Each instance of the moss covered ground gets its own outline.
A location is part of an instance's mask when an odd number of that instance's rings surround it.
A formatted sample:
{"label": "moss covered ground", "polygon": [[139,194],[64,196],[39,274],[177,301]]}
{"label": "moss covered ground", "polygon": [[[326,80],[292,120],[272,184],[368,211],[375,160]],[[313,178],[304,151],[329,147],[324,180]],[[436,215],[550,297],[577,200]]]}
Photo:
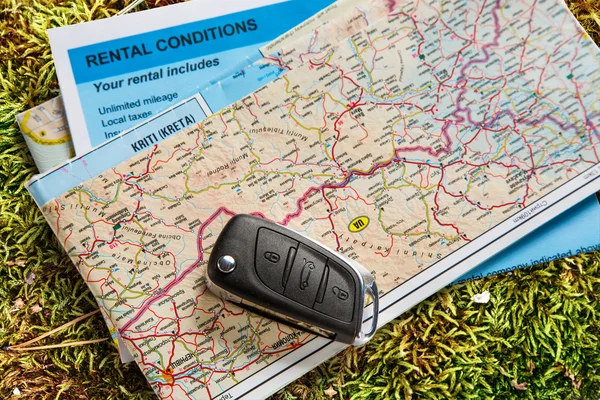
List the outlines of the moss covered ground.
{"label": "moss covered ground", "polygon": [[[273,397],[281,399],[469,398],[600,399],[600,251],[532,267],[525,270],[450,287],[433,296],[380,330],[372,342],[363,347],[350,349],[289,385]],[[15,115],[58,94],[59,90],[46,33],[47,28],[112,16],[128,2],[110,0],[96,1],[0,0],[0,348],[17,344],[48,331],[96,308],[96,304],[89,291],[51,232],[23,185],[37,171],[15,122]],[[116,349],[110,341],[96,344],[22,353],[0,350],[0,398],[13,398],[16,388],[24,399],[152,399],[154,395],[137,367],[120,363]],[[63,343],[103,338],[109,335],[101,317],[96,315],[44,340],[40,344]],[[596,43],[600,43],[600,0],[571,0],[568,5]],[[491,291],[491,301],[486,304],[474,304],[470,297],[485,290]],[[148,0],[142,8],[166,5],[167,1]]]}

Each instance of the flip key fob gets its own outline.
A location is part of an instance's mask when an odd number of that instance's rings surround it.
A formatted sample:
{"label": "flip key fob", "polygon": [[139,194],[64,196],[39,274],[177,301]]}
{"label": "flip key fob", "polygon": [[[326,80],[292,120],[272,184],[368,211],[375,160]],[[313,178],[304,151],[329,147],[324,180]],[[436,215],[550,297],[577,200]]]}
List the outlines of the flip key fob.
{"label": "flip key fob", "polygon": [[[377,325],[378,305],[377,288],[373,277],[364,267],[294,231],[264,219],[242,214],[234,217],[229,221],[217,239],[209,259],[208,270],[209,289],[218,296],[235,303],[251,311],[268,317],[274,320],[344,343],[358,345],[365,343],[373,336]],[[363,324],[363,314],[366,295],[372,299],[373,317]]]}

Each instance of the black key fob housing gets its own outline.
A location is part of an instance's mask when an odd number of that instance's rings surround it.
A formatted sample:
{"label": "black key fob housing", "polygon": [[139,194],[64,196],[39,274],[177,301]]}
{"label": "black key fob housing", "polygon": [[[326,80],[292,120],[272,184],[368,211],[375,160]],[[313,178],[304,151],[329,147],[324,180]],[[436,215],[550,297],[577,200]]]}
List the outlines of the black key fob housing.
{"label": "black key fob housing", "polygon": [[[226,225],[216,241],[209,259],[207,271],[210,290],[224,299],[235,303],[249,310],[286,324],[312,332],[343,343],[359,345],[368,341],[374,333],[377,325],[378,297],[376,285],[372,275],[365,268],[309,238],[283,226],[251,215],[240,214],[232,218]],[[366,297],[372,298],[373,313],[369,320],[362,323]]]}

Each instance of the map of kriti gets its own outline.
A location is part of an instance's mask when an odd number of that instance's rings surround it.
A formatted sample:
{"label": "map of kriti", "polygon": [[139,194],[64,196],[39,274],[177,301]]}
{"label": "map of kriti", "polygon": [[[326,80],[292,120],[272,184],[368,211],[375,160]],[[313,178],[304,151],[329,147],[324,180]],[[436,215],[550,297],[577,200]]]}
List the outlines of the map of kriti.
{"label": "map of kriti", "polygon": [[382,295],[395,288],[600,162],[598,98],[600,94],[600,53],[560,1],[458,1],[420,1],[406,4],[246,97],[200,122],[183,114],[179,123],[190,126],[183,132],[158,143],[166,130],[130,142],[138,154],[59,196],[42,207],[45,216],[158,395],[165,399],[227,398],[230,389],[309,342],[313,336],[247,312],[208,293],[204,270],[216,237],[232,215],[248,212],[286,225],[363,264],[373,272]]}

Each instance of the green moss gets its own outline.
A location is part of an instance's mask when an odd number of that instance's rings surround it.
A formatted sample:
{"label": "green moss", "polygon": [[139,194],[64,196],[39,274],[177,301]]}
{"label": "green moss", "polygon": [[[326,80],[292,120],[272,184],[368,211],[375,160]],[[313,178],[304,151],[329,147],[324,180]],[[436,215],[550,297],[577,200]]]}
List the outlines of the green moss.
{"label": "green moss", "polygon": [[[393,398],[517,398],[560,399],[576,397],[595,400],[600,394],[600,267],[600,253],[584,255],[449,288],[433,296],[379,331],[373,341],[360,349],[352,348],[302,377],[274,396],[283,399],[301,398],[330,399],[325,391],[332,387],[343,398],[358,399]],[[51,27],[111,16],[126,5],[121,1],[58,2],[31,0],[25,2],[0,0],[0,347],[23,342],[96,308],[96,304],[79,275],[52,234],[23,185],[36,170],[14,120],[15,115],[58,94],[58,86],[45,31]],[[105,342],[100,344],[27,353],[0,352],[0,398],[8,398],[16,387],[29,399],[154,399],[153,394],[136,365],[121,365],[114,344]],[[43,344],[108,337],[108,333],[101,316],[97,315],[43,342]],[[596,42],[600,42],[599,1],[570,1],[571,8]],[[490,303],[483,305],[471,303],[470,296],[487,289],[493,294]],[[30,271],[37,275],[32,285],[26,284],[23,279]],[[21,298],[25,306],[15,311],[14,301]],[[147,1],[147,7],[168,3]],[[36,303],[43,308],[39,313],[31,310]]]}

